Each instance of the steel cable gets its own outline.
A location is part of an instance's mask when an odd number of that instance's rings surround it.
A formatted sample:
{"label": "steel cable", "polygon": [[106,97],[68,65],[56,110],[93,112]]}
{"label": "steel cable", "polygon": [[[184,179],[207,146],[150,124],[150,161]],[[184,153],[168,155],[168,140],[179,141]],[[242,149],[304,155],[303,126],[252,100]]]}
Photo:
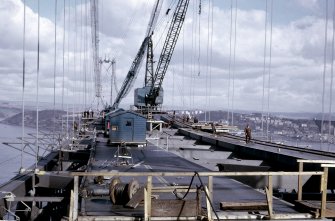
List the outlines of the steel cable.
{"label": "steel cable", "polygon": [[270,28],[270,32],[269,49],[269,57],[268,72],[269,70],[268,77],[268,97],[267,102],[268,100],[267,107],[267,140],[269,140],[269,132],[270,114],[270,92],[271,74],[272,56],[272,35],[273,17],[273,0],[271,0],[271,6]]}
{"label": "steel cable", "polygon": [[262,95],[261,118],[262,118],[261,123],[262,135],[264,138],[264,107],[265,89],[265,81],[266,63],[266,55],[267,49],[266,51],[267,45],[267,26],[268,8],[268,0],[265,0],[265,16],[264,41],[264,51],[263,68],[263,88]]}
{"label": "steel cable", "polygon": [[236,50],[237,32],[237,14],[238,0],[236,0],[235,3],[235,13],[234,30],[234,41],[233,58],[233,64],[232,81],[232,99],[231,110],[232,125],[234,125],[234,100],[235,88],[235,84],[236,66]]}
{"label": "steel cable", "polygon": [[334,46],[335,28],[335,3],[334,1],[333,8],[333,27],[332,40],[332,44],[331,63],[331,76],[330,83],[329,100],[329,120],[328,143],[328,151],[330,151],[330,145],[331,129],[332,111],[332,104],[333,86],[333,75],[334,57]]}
{"label": "steel cable", "polygon": [[326,73],[327,53],[327,36],[328,18],[328,0],[326,0],[326,6],[325,8],[326,12],[325,29],[325,33],[324,50],[324,61],[322,83],[322,112],[321,129],[321,137],[320,141],[321,141],[320,149],[322,149],[323,139],[322,141],[323,133],[324,115],[325,97],[325,87],[326,81],[325,83]]}
{"label": "steel cable", "polygon": [[21,160],[20,165],[21,163],[21,169],[23,166],[23,154],[25,146],[24,140],[25,134],[25,127],[24,123],[25,123],[24,119],[25,113],[25,101],[24,103],[25,97],[25,63],[26,53],[25,49],[26,37],[26,1],[24,0],[23,1],[24,8],[23,13],[23,52],[22,50],[23,56],[23,65],[22,74],[23,72],[22,81],[22,137],[21,156]]}
{"label": "steel cable", "polygon": [[39,151],[39,79],[40,61],[40,0],[38,0],[38,30],[37,37],[38,35],[37,46],[37,74],[36,97],[36,145],[37,149],[35,159],[35,168],[37,168],[38,157]]}
{"label": "steel cable", "polygon": [[230,111],[230,90],[231,72],[231,66],[232,48],[232,35],[233,17],[233,0],[231,0],[230,15],[230,33],[229,50],[229,59],[228,76],[228,91],[227,95],[228,99],[227,100],[227,120],[229,126],[229,121],[230,121],[229,117]]}

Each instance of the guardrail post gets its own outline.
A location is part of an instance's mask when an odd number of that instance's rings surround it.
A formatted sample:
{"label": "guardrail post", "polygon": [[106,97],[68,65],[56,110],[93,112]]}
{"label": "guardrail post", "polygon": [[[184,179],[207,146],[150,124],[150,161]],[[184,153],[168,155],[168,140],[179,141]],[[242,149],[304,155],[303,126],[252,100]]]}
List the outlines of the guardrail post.
{"label": "guardrail post", "polygon": [[208,194],[211,201],[213,201],[213,176],[208,176],[208,190],[209,190]]}
{"label": "guardrail post", "polygon": [[[302,199],[302,176],[300,173],[298,176],[298,201],[301,201]],[[303,172],[303,162],[299,162],[299,173],[302,172]]]}
{"label": "guardrail post", "polygon": [[74,176],[74,188],[73,205],[73,220],[76,221],[78,217],[78,190],[79,178],[78,176]]}
{"label": "guardrail post", "polygon": [[145,186],[144,191],[144,219],[145,221],[148,220],[148,207],[147,202],[148,204],[147,195],[147,189]]}
{"label": "guardrail post", "polygon": [[324,167],[324,174],[322,175],[321,182],[321,190],[322,195],[321,204],[321,218],[325,218],[327,197],[327,191],[328,175],[328,167]]}
{"label": "guardrail post", "polygon": [[69,221],[73,221],[73,200],[74,194],[72,189],[71,191],[70,198],[70,202],[69,217]]}
{"label": "guardrail post", "polygon": [[[210,202],[211,199],[206,197],[206,204],[207,210],[207,214],[208,218],[207,216],[208,221],[213,221],[212,216],[212,208]],[[209,190],[207,186],[204,186],[204,190],[207,194],[210,198],[210,195]]]}
{"label": "guardrail post", "polygon": [[145,219],[146,221],[150,221],[151,219],[151,203],[152,187],[152,176],[148,176],[147,179],[147,185],[145,193],[146,196],[145,197],[146,204],[145,208],[146,210],[145,215]]}
{"label": "guardrail post", "polygon": [[273,188],[272,175],[269,175],[268,178],[268,187],[265,187],[266,194],[268,206],[268,214],[270,219],[272,218],[273,214]]}

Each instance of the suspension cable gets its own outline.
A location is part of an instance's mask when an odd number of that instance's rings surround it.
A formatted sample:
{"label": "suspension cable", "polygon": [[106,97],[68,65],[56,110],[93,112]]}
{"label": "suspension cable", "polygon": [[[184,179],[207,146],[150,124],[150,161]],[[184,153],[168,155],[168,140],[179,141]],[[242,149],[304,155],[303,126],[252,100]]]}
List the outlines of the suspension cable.
{"label": "suspension cable", "polygon": [[21,170],[23,167],[23,154],[25,147],[24,141],[25,133],[25,124],[24,126],[25,120],[24,121],[25,111],[25,101],[24,103],[25,97],[25,63],[26,53],[25,49],[26,37],[26,4],[25,0],[23,0],[24,9],[23,12],[24,16],[23,14],[23,63],[22,88],[22,137],[21,156],[21,160],[20,165],[21,163]]}
{"label": "suspension cable", "polygon": [[323,133],[324,115],[325,97],[325,86],[326,82],[325,81],[326,75],[326,71],[327,53],[327,36],[328,18],[328,0],[326,0],[326,14],[325,29],[325,33],[324,50],[324,59],[323,76],[323,82],[322,87],[323,85],[322,92],[322,112],[321,129],[321,144],[320,149],[322,149],[323,139],[322,141]]}
{"label": "suspension cable", "polygon": [[267,40],[267,26],[268,8],[268,0],[265,0],[265,16],[264,41],[264,48],[263,71],[263,88],[262,92],[261,115],[261,121],[262,137],[264,137],[264,107],[265,89],[265,80],[266,64]]}
{"label": "suspension cable", "polygon": [[40,62],[40,0],[38,0],[38,30],[37,37],[38,35],[37,44],[37,77],[36,96],[36,145],[37,149],[35,159],[35,168],[37,168],[38,157],[39,151],[39,80]]}
{"label": "suspension cable", "polygon": [[270,20],[271,18],[270,25],[270,32],[269,49],[269,59],[268,72],[269,70],[268,77],[268,91],[267,108],[267,140],[269,140],[269,133],[270,109],[270,92],[271,74],[272,56],[272,35],[273,17],[273,0],[271,0],[271,15]]}

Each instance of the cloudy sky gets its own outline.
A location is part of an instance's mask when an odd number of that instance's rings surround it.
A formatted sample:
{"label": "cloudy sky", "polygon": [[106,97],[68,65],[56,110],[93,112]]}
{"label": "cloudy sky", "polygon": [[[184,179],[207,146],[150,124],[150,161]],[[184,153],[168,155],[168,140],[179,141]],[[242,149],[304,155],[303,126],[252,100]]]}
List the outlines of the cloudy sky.
{"label": "cloudy sky", "polygon": [[[333,28],[333,0],[313,0],[273,0],[271,12],[271,0],[191,0],[188,9],[187,16],[163,84],[164,90],[164,104],[166,108],[181,109],[246,110],[284,112],[321,112],[324,93],[324,111],[328,113],[330,104],[332,72],[331,67]],[[40,66],[38,89],[40,102],[54,103],[54,74],[56,78],[55,100],[57,104],[79,104],[88,107],[96,103],[91,53],[90,11],[89,0],[65,0],[65,18],[64,15],[64,0],[58,0],[56,9],[54,0],[40,0],[40,50],[39,54]],[[99,0],[99,23],[100,55],[101,59],[116,59],[116,82],[113,87],[120,88],[144,37],[154,0]],[[22,101],[23,52],[23,25],[24,5],[22,0],[0,0],[0,100],[11,101]],[[37,73],[38,13],[37,0],[26,0],[25,93],[25,101],[33,106],[36,102],[37,86]],[[176,0],[165,0],[154,33],[155,61],[158,60]],[[102,99],[106,102],[110,102],[111,69],[108,62],[102,65]],[[133,87],[142,87],[144,82],[144,64]],[[133,88],[120,106],[127,108],[133,103]],[[326,55],[326,67],[324,60],[326,13],[328,9],[328,17]],[[117,91],[113,90],[114,98]],[[167,13],[169,7],[171,12]]]}

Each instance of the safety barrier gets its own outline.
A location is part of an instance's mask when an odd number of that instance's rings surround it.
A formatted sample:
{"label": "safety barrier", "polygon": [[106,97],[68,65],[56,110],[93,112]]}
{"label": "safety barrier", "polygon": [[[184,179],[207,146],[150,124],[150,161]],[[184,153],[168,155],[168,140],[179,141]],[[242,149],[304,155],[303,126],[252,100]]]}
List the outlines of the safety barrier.
{"label": "safety barrier", "polygon": [[[70,220],[77,220],[78,216],[78,194],[79,176],[96,176],[119,177],[147,177],[147,181],[144,194],[144,220],[152,220],[151,213],[151,209],[152,193],[156,191],[162,191],[152,185],[152,177],[189,177],[198,176],[201,183],[203,183],[201,179],[207,178],[207,185],[203,185],[203,190],[206,196],[207,212],[208,220],[213,220],[212,212],[213,186],[213,177],[223,177],[246,176],[265,176],[269,179],[266,188],[265,186],[268,210],[268,219],[279,217],[276,216],[289,217],[284,214],[273,214],[273,184],[272,180],[273,176],[298,176],[298,198],[301,199],[302,193],[302,176],[312,176],[316,175],[321,177],[322,206],[321,211],[321,218],[325,217],[326,200],[328,172],[328,167],[335,167],[335,164],[326,164],[331,161],[316,161],[322,164],[324,171],[309,171],[304,173],[302,163],[308,163],[308,161],[299,160],[299,172],[113,172],[115,171],[107,172],[75,172],[70,175],[74,176],[74,188],[73,195],[70,207]],[[220,219],[217,216],[216,219]]]}

